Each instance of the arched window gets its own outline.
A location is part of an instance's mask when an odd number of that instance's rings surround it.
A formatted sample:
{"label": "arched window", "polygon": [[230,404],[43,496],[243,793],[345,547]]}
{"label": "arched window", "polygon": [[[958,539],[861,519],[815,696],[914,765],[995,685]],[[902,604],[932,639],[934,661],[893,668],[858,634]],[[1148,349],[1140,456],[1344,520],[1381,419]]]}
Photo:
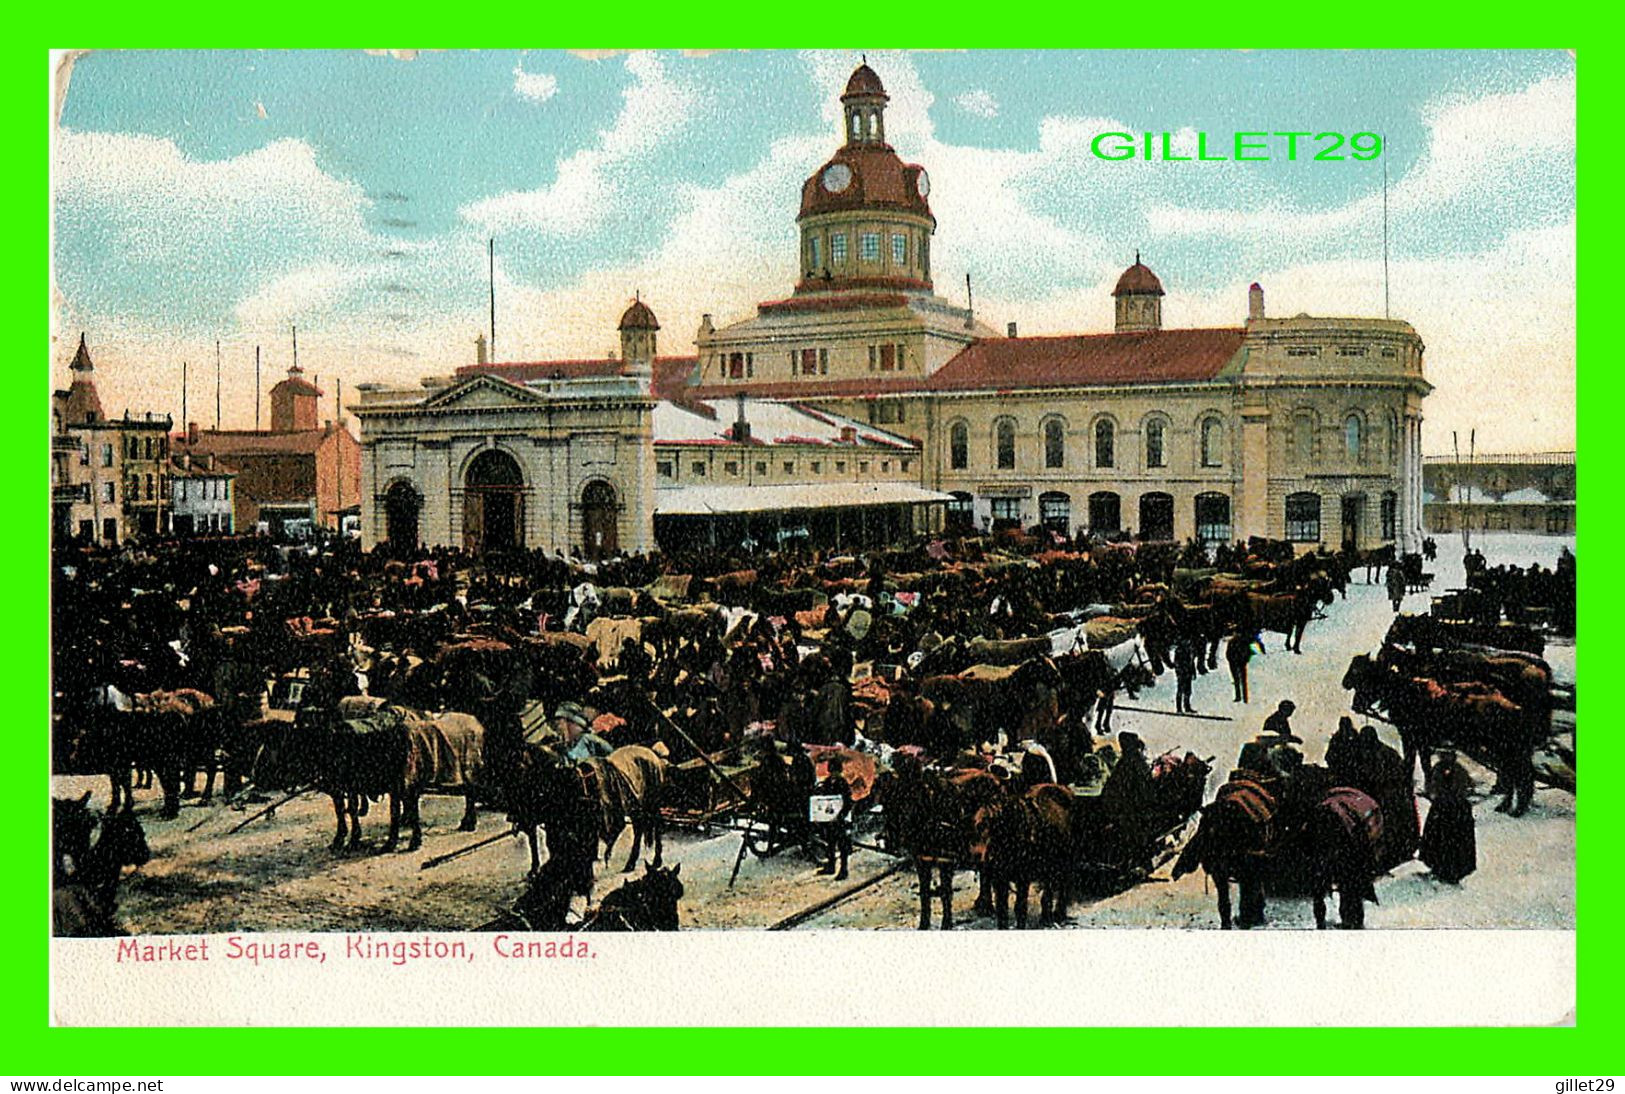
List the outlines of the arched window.
{"label": "arched window", "polygon": [[1201,466],[1206,467],[1220,467],[1223,462],[1223,433],[1222,422],[1216,417],[1208,417],[1203,419],[1200,425],[1200,446]]}
{"label": "arched window", "polygon": [[1166,423],[1161,418],[1151,418],[1146,422],[1144,434],[1145,452],[1145,467],[1150,468],[1162,468],[1167,466],[1166,461],[1165,434]]}
{"label": "arched window", "polygon": [[1344,442],[1346,459],[1351,463],[1359,463],[1362,459],[1363,440],[1362,433],[1362,422],[1358,414],[1351,413],[1346,418],[1344,424]]}
{"label": "arched window", "polygon": [[1051,469],[1065,467],[1064,423],[1059,419],[1051,418],[1044,423],[1044,437],[1045,467]]}
{"label": "arched window", "polygon": [[1143,542],[1160,542],[1174,540],[1174,497],[1166,492],[1149,492],[1141,495],[1139,502],[1138,536]]}
{"label": "arched window", "polygon": [[1208,546],[1229,542],[1231,537],[1230,498],[1223,494],[1210,492],[1197,495],[1194,502],[1197,539]]}
{"label": "arched window", "polygon": [[949,460],[951,469],[964,469],[968,467],[968,425],[962,421],[957,421],[950,427],[949,449],[950,447]]}
{"label": "arched window", "polygon": [[1014,469],[1016,465],[1015,438],[1015,422],[1010,419],[1000,419],[995,426],[995,464],[998,469]]}
{"label": "arched window", "polygon": [[1100,419],[1095,426],[1094,434],[1095,456],[1095,466],[1101,468],[1110,468],[1115,466],[1115,428],[1113,422],[1108,419]]}
{"label": "arched window", "polygon": [[1308,491],[1288,495],[1285,500],[1285,538],[1294,542],[1320,542],[1321,496]]}

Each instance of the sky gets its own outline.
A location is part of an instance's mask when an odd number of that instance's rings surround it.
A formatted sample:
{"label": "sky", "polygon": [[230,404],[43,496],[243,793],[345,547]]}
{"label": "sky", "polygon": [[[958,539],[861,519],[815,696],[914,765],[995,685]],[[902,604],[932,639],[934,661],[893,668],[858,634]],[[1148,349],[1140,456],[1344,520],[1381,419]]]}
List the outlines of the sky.
{"label": "sky", "polygon": [[[291,328],[297,324],[300,364],[332,395],[335,381],[408,383],[473,362],[473,338],[489,326],[487,240],[495,239],[498,359],[602,356],[617,349],[617,317],[636,293],[660,316],[662,354],[689,353],[702,313],[724,325],[789,292],[796,277],[798,188],[841,144],[839,96],[859,52],[381,52],[95,52],[64,59],[55,77],[52,383],[63,386],[80,331],[87,335],[105,408],[180,414],[182,361],[190,362],[190,416],[212,425],[217,340],[225,427],[254,424],[254,346],[261,347],[265,389],[291,364]],[[1573,448],[1575,408],[1575,66],[1564,52],[869,52],[888,91],[887,136],[903,158],[930,171],[935,289],[960,303],[969,272],[981,320],[1035,334],[1110,330],[1112,284],[1138,251],[1163,280],[1165,327],[1240,325],[1249,282],[1262,282],[1270,314],[1383,316],[1383,190],[1387,170],[1389,311],[1415,325],[1427,348],[1426,450],[1448,452],[1452,433],[1476,429],[1480,452]],[[1170,133],[1174,150],[1225,146],[1235,131],[1382,132],[1386,154],[1374,162],[1285,161],[1279,140],[1269,162],[1107,162],[1090,155],[1090,138],[1107,131]]]}

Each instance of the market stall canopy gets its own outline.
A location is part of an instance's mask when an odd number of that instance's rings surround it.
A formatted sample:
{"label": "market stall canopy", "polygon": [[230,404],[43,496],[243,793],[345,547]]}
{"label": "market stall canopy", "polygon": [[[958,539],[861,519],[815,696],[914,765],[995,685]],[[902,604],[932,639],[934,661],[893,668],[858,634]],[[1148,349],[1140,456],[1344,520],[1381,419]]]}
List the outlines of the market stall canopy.
{"label": "market stall canopy", "polygon": [[952,500],[952,495],[904,483],[880,483],[860,484],[833,483],[750,486],[687,486],[663,487],[656,490],[655,514],[663,516],[719,514],[829,509],[922,503],[945,503]]}

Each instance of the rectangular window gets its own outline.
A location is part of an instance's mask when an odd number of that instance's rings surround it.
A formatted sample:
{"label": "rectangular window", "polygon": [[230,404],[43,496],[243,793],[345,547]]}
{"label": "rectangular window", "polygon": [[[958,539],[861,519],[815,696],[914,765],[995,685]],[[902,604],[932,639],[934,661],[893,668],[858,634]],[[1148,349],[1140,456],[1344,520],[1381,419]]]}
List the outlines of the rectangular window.
{"label": "rectangular window", "polygon": [[889,473],[891,470],[891,462],[889,461],[882,461],[881,468],[881,473]]}
{"label": "rectangular window", "polygon": [[907,239],[905,235],[899,234],[893,234],[891,238],[892,252],[892,259],[895,266],[907,266]]}
{"label": "rectangular window", "polygon": [[90,451],[88,445],[81,444],[79,450],[79,462],[81,466],[88,466],[90,462]]}
{"label": "rectangular window", "polygon": [[801,352],[801,371],[803,375],[811,375],[816,374],[819,351],[812,349],[806,349]]}
{"label": "rectangular window", "polygon": [[670,479],[673,475],[674,464],[670,461],[657,461],[657,475],[663,478]]}
{"label": "rectangular window", "polygon": [[869,461],[860,461],[859,466],[859,474],[868,474],[870,469],[870,465]]}
{"label": "rectangular window", "polygon": [[834,266],[841,267],[845,265],[847,260],[847,236],[843,233],[836,233],[831,235],[831,261]]}
{"label": "rectangular window", "polygon": [[808,245],[808,268],[810,273],[816,273],[822,265],[820,247],[820,241],[818,237],[814,236],[809,238]]}
{"label": "rectangular window", "polygon": [[810,470],[812,474],[820,474],[822,470],[822,465],[821,461],[812,461],[810,464]]}
{"label": "rectangular window", "polygon": [[729,355],[728,374],[731,379],[743,379],[745,374],[745,354],[735,352]]}
{"label": "rectangular window", "polygon": [[829,354],[827,349],[819,349],[819,370],[820,374],[828,374]]}
{"label": "rectangular window", "polygon": [[994,521],[1007,521],[1019,524],[1021,517],[1021,499],[1012,497],[1004,497],[991,499],[991,514]]}
{"label": "rectangular window", "polygon": [[754,354],[747,352],[745,356],[745,374],[747,378],[754,376]]}
{"label": "rectangular window", "polygon": [[794,475],[795,471],[795,464],[791,461],[784,461],[782,465],[784,474],[789,475]]}
{"label": "rectangular window", "polygon": [[845,461],[836,461],[835,470],[837,474],[845,474],[847,465]]}
{"label": "rectangular window", "polygon": [[868,366],[870,371],[875,371],[877,367],[878,351],[878,346],[871,345],[868,348],[869,361]]}
{"label": "rectangular window", "polygon": [[789,350],[788,354],[790,370],[790,375],[793,377],[799,374],[799,356],[796,350]]}
{"label": "rectangular window", "polygon": [[880,262],[880,234],[867,232],[860,235],[860,254],[862,262],[867,264]]}
{"label": "rectangular window", "polygon": [[1397,357],[1397,350],[1391,347],[1382,348],[1382,357],[1391,359]]}
{"label": "rectangular window", "polygon": [[764,461],[758,461],[755,465],[755,475],[765,477],[768,472],[768,464]]}
{"label": "rectangular window", "polygon": [[1341,357],[1367,357],[1367,350],[1365,347],[1343,346],[1338,348],[1338,355]]}
{"label": "rectangular window", "polygon": [[113,445],[105,442],[102,446],[102,457],[101,466],[105,468],[109,468],[113,466]]}
{"label": "rectangular window", "polygon": [[894,371],[896,366],[895,344],[886,344],[879,347],[879,367],[881,371]]}
{"label": "rectangular window", "polygon": [[116,501],[116,484],[110,481],[103,484],[103,500],[110,503]]}
{"label": "rectangular window", "polygon": [[1306,358],[1319,356],[1319,352],[1318,348],[1308,347],[1289,347],[1287,350],[1287,356],[1292,357]]}
{"label": "rectangular window", "polygon": [[895,347],[896,366],[899,371],[903,370],[905,366],[905,347],[903,343],[898,343]]}
{"label": "rectangular window", "polygon": [[906,474],[910,472],[911,468],[911,460],[906,459],[901,461],[900,462],[900,471]]}
{"label": "rectangular window", "polygon": [[737,477],[740,472],[740,464],[736,461],[727,461],[725,464],[725,471],[728,475]]}
{"label": "rectangular window", "polygon": [[706,464],[702,461],[696,461],[691,464],[691,473],[696,477],[704,477],[706,473]]}
{"label": "rectangular window", "polygon": [[929,253],[929,237],[921,235],[918,248],[919,262],[922,275],[929,277],[930,272]]}

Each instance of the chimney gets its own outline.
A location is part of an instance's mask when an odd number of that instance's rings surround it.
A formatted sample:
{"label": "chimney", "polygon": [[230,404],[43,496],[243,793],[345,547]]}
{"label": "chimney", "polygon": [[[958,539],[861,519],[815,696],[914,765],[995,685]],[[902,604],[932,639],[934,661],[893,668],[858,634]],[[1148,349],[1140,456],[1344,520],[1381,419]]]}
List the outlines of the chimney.
{"label": "chimney", "polygon": [[702,315],[702,321],[698,331],[697,340],[703,340],[709,337],[713,333],[714,329],[712,316],[709,312]]}
{"label": "chimney", "polygon": [[1248,297],[1248,320],[1262,320],[1265,316],[1264,294],[1260,283],[1254,282],[1250,287]]}
{"label": "chimney", "polygon": [[199,424],[195,421],[187,422],[186,435],[186,444],[193,445],[197,444],[200,438],[200,429]]}
{"label": "chimney", "polygon": [[747,419],[745,410],[746,402],[744,393],[740,393],[737,397],[737,412],[736,421],[733,427],[733,442],[742,444],[749,443],[751,436],[750,424]]}
{"label": "chimney", "polygon": [[488,344],[483,331],[475,338],[476,356],[476,361],[477,365],[484,366],[489,363],[488,356]]}
{"label": "chimney", "polygon": [[1012,321],[1007,324],[1007,337],[1012,338],[1016,338],[1018,334],[1017,322]]}

